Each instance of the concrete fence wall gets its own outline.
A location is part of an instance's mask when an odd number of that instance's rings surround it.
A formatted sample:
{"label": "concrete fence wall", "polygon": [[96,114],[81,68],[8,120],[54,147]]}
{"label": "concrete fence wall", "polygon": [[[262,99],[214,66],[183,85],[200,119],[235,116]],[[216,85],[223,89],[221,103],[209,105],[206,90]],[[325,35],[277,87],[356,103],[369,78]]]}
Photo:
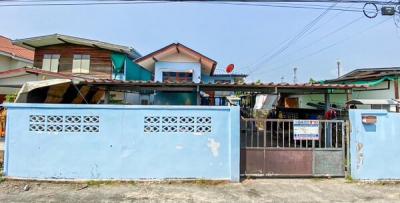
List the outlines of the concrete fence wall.
{"label": "concrete fence wall", "polygon": [[106,180],[110,179],[125,180],[158,179],[206,179],[239,181],[239,138],[240,116],[238,107],[165,106],[128,106],[106,105],[69,105],[29,104],[8,104],[8,109],[5,151],[5,175],[9,177],[35,179],[89,179]]}
{"label": "concrete fence wall", "polygon": [[[383,180],[400,179],[400,115],[399,113],[389,113],[384,110],[351,110],[350,113],[351,132],[350,139],[350,144],[351,174],[352,178],[359,180]],[[376,116],[377,120],[376,124],[362,124],[362,115],[369,115]]]}

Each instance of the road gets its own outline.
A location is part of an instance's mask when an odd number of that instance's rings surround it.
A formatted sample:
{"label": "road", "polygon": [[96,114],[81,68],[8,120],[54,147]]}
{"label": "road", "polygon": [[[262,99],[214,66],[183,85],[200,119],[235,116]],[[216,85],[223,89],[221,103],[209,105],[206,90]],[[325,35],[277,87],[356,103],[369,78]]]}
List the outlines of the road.
{"label": "road", "polygon": [[[122,202],[132,202],[136,201],[143,202],[367,202],[400,202],[400,184],[392,183],[359,183],[349,182],[344,179],[258,179],[254,180],[245,180],[240,183],[211,183],[203,181],[193,183],[171,182],[130,182],[120,183],[112,182],[98,183],[94,182],[82,183],[60,183],[38,182],[16,181],[7,180],[0,183],[0,202]],[[23,190],[29,188],[27,191]]]}

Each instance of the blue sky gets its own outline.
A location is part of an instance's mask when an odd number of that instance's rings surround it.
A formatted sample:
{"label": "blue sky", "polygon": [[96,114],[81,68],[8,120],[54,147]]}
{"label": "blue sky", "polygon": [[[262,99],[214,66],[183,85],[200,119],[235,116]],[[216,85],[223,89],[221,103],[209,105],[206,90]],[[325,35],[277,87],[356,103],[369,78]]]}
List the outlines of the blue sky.
{"label": "blue sky", "polygon": [[[306,82],[311,78],[319,80],[332,78],[336,77],[336,61],[340,59],[343,73],[356,68],[400,66],[400,59],[397,48],[400,43],[400,31],[395,25],[392,17],[379,16],[374,19],[362,18],[356,21],[350,26],[315,43],[316,40],[338,28],[360,17],[362,13],[351,12],[331,11],[314,27],[315,31],[307,35],[288,48],[284,53],[266,63],[261,60],[262,56],[267,56],[277,50],[284,41],[294,36],[301,31],[303,27],[323,12],[322,10],[297,9],[228,5],[183,3],[161,4],[89,6],[18,7],[0,7],[0,34],[15,39],[58,33],[87,38],[100,40],[133,47],[144,55],[173,42],[180,42],[216,60],[220,69],[224,69],[227,64],[234,63],[238,72],[247,73],[252,69],[249,81],[261,80],[268,82],[279,82],[283,75],[286,82],[291,82],[293,67],[298,67],[298,82]],[[315,52],[337,42],[342,42],[321,52]],[[339,5],[359,8],[363,5]],[[374,26],[385,19],[389,19],[380,25]]]}

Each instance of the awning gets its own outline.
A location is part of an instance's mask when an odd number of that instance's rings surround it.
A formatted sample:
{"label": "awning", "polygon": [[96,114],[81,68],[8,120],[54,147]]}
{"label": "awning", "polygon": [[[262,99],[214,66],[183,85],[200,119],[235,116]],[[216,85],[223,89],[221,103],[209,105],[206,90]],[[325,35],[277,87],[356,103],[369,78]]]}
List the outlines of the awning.
{"label": "awning", "polygon": [[73,80],[67,79],[50,79],[52,80],[47,80],[28,82],[24,84],[18,93],[16,98],[15,103],[70,103],[77,104],[84,103],[93,104],[98,103],[104,94],[104,90],[96,87],[91,87],[84,85],[74,84]]}
{"label": "awning", "polygon": [[392,99],[354,99],[347,102],[345,103],[347,104],[364,105],[399,105],[400,103],[399,101]]}

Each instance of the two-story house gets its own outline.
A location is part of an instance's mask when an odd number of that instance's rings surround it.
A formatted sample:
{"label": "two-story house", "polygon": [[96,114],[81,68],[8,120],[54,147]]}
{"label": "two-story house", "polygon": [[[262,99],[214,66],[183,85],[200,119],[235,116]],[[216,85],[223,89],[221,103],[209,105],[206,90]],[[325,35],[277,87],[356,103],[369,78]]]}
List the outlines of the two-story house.
{"label": "two-story house", "polygon": [[43,70],[53,72],[93,78],[113,79],[121,77],[120,74],[125,75],[126,68],[124,67],[126,62],[140,57],[140,55],[137,51],[130,47],[124,46],[93,40],[58,34],[49,35],[15,40],[12,42],[15,44],[35,51],[33,66]]}
{"label": "two-story house", "polygon": [[[31,50],[34,54],[33,61],[33,69],[29,68],[22,68],[18,70],[0,73],[0,86],[6,87],[11,86],[16,88],[4,90],[5,93],[16,92],[25,82],[57,78],[62,78],[103,79],[133,80],[152,80],[152,74],[148,71],[134,63],[133,61],[141,56],[134,48],[99,41],[58,34],[13,40],[13,44],[22,48]],[[115,93],[116,100],[124,100],[125,94]]]}
{"label": "two-story house", "polygon": [[[247,76],[243,74],[215,74],[217,63],[218,62],[180,43],[173,43],[169,45],[140,58],[135,61],[139,65],[153,73],[155,82],[174,83],[231,83],[244,80],[243,79]],[[212,92],[199,92],[185,91],[184,89],[181,91],[159,91],[154,94],[154,98],[149,103],[164,105],[198,105],[202,104],[207,105],[225,105],[225,103],[220,100],[232,93]]]}

